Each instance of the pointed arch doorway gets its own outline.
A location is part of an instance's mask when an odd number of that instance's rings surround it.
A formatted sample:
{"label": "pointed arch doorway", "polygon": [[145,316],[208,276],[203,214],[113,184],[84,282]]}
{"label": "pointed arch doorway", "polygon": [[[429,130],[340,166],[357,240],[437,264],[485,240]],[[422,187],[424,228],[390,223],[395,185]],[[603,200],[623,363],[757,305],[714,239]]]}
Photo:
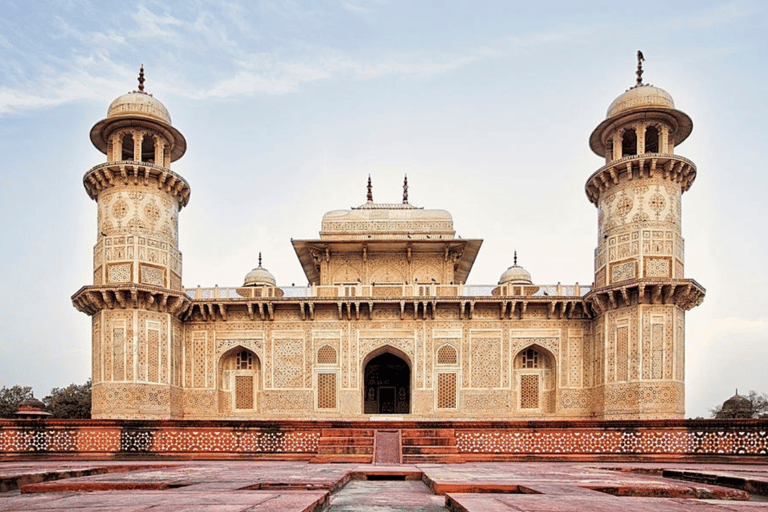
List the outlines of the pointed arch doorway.
{"label": "pointed arch doorway", "polygon": [[364,409],[364,414],[409,414],[411,407],[411,369],[407,360],[384,348],[373,352],[367,356],[364,365]]}

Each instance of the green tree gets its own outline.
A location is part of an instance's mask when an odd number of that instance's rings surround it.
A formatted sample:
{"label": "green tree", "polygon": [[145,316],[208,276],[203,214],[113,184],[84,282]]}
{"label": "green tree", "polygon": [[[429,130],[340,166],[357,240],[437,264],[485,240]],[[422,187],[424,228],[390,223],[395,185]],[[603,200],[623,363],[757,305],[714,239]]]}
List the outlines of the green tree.
{"label": "green tree", "polygon": [[744,398],[743,405],[739,404],[723,407],[725,405],[735,397],[733,397],[727,401],[722,405],[718,405],[710,411],[713,418],[723,419],[740,418],[768,418],[768,394],[764,393],[758,393],[752,389],[746,397],[738,396]]}
{"label": "green tree", "polygon": [[33,395],[31,386],[23,386],[15,385],[7,389],[4,385],[0,390],[0,418],[15,418],[20,403],[25,399],[32,398]]}
{"label": "green tree", "polygon": [[46,396],[43,400],[47,407],[53,418],[66,419],[90,419],[91,415],[91,399],[92,383],[90,378],[86,383],[81,385],[71,384],[65,388],[52,388],[50,395]]}

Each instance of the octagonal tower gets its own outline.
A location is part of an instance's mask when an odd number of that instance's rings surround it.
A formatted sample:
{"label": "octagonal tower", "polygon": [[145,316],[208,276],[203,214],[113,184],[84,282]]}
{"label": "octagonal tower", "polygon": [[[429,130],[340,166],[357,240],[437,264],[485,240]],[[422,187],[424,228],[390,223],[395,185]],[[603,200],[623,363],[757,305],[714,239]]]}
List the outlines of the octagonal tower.
{"label": "octagonal tower", "polygon": [[696,176],[696,165],[674,151],[692,132],[692,121],[686,114],[675,108],[673,99],[666,91],[642,82],[642,54],[638,52],[637,83],[609,106],[606,118],[590,136],[590,147],[599,156],[605,158],[605,165],[592,174],[586,185],[587,197],[598,208],[598,244],[595,253],[595,285],[588,297],[596,314],[594,353],[589,359],[596,362],[592,372],[597,411],[602,411],[605,418],[676,418],[684,415],[684,312],[703,301],[704,289],[694,281],[684,277],[684,243],[681,230],[681,197],[691,186]]}
{"label": "octagonal tower", "polygon": [[180,316],[189,304],[181,285],[182,263],[178,245],[178,213],[189,201],[190,189],[185,180],[170,169],[172,162],[180,158],[186,150],[186,142],[182,134],[171,125],[170,115],[162,103],[144,91],[143,66],[139,76],[139,90],[118,97],[108,108],[107,117],[92,127],[90,138],[96,148],[106,155],[106,162],[95,166],[86,173],[83,180],[87,194],[98,203],[98,219],[93,261],[93,284],[82,288],[73,297],[74,306],[93,317],[93,342],[92,353],[93,399],[92,414],[94,418],[126,418],[157,419],[170,418],[180,414],[181,363],[178,359],[182,341]]}

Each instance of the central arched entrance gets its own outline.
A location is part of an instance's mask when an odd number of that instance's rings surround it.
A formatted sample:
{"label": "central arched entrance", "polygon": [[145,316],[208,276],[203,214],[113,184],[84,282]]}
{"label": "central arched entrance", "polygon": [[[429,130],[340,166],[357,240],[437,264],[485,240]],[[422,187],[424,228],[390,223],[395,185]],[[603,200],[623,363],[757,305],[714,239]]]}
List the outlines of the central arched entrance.
{"label": "central arched entrance", "polygon": [[411,370],[407,362],[403,359],[392,353],[386,351],[372,357],[364,367],[364,414],[409,414],[411,405],[411,394],[410,390]]}

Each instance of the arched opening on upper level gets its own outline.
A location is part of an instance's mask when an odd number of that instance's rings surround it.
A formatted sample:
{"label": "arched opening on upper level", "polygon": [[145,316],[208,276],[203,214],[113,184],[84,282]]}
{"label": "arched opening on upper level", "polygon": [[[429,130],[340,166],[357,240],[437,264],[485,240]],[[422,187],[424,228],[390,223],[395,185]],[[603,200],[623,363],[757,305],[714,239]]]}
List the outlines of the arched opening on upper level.
{"label": "arched opening on upper level", "polygon": [[622,137],[622,157],[628,156],[637,155],[637,136],[636,132],[634,128],[628,128],[623,132]]}
{"label": "arched opening on upper level", "polygon": [[145,133],[142,140],[141,151],[141,162],[155,163],[155,144],[156,136],[146,133]]}
{"label": "arched opening on upper level", "polygon": [[125,133],[122,137],[122,156],[121,160],[125,160],[130,161],[135,160],[134,155],[134,139],[132,133]]}
{"label": "arched opening on upper level", "polygon": [[645,153],[658,153],[660,148],[659,141],[659,132],[656,126],[651,125],[646,128],[644,137],[645,147]]}

